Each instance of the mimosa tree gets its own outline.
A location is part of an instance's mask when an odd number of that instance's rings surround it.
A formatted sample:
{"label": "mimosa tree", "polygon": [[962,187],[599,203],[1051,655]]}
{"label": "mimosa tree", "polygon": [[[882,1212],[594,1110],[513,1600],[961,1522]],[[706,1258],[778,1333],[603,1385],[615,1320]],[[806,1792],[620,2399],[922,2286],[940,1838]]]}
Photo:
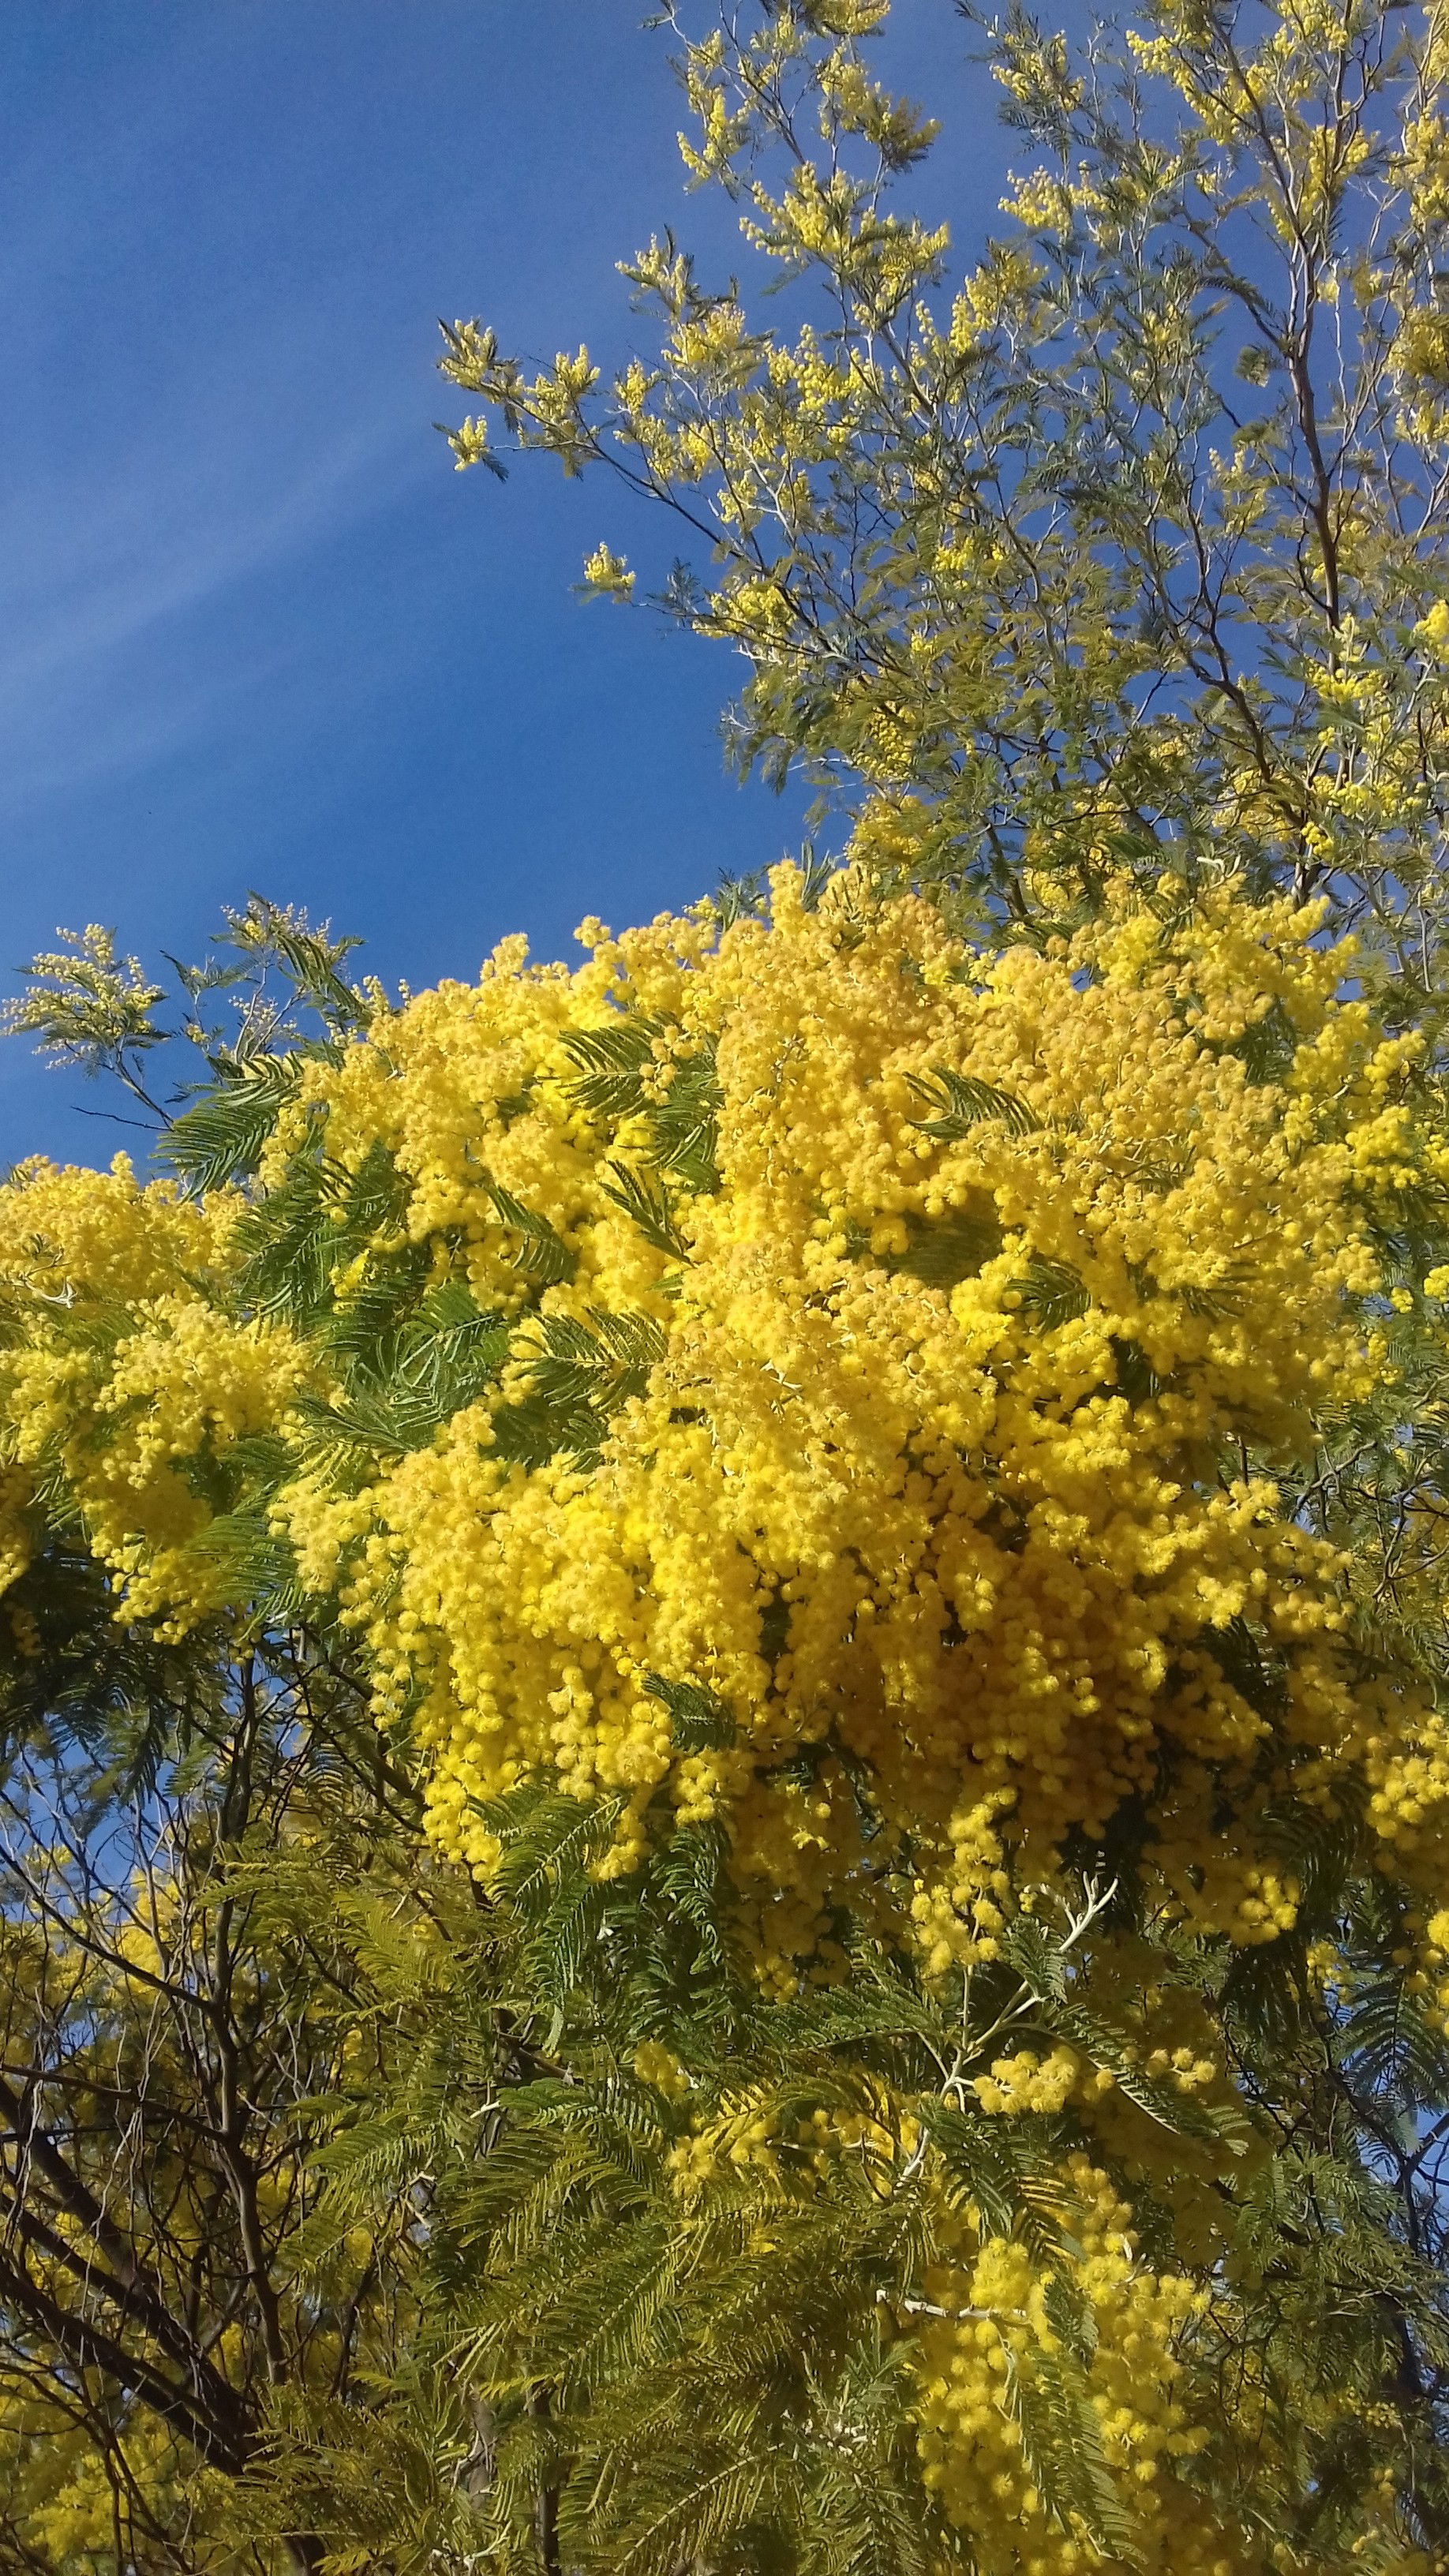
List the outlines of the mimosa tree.
{"label": "mimosa tree", "polygon": [[[239,1674],[266,1674],[267,1827],[169,1841],[143,1938],[111,1923],[109,1973],[214,1979],[200,1926],[245,1920],[257,1996],[275,1997],[292,2089],[269,2074],[265,2278],[231,2255],[243,2327],[215,2347],[245,2410],[236,2456],[194,2546],[173,2513],[157,2551],[261,2552],[341,2567],[1429,2574],[1449,2544],[1449,2358],[1439,2157],[1449,2136],[1449,1777],[1442,1534],[1449,1178],[1438,1001],[1449,585],[1440,527],[1449,141],[1438,20],[1403,34],[1382,8],[1160,11],[1081,71],[1022,19],[994,41],[1004,89],[1042,165],[1015,185],[1014,232],[954,273],[945,233],[886,192],[931,140],[916,112],[873,85],[879,0],[794,0],[705,33],[678,30],[693,121],[685,156],[739,198],[747,237],[815,317],[771,334],[671,240],[627,272],[665,327],[606,396],[585,353],[528,377],[478,324],[455,326],[444,361],[522,444],[613,470],[695,531],[662,597],[748,660],[740,753],[777,771],[803,761],[841,816],[842,850],[614,938],[596,922],[576,972],[503,944],[475,982],[392,1002],[339,945],[255,903],[232,927],[240,1041],[203,1023],[220,970],[186,979],[202,1089],[169,1110],[168,1178],[23,1166],[4,1193],[4,1541],[17,1760],[53,1759],[49,1692],[34,1686],[63,1563],[79,1569],[100,1641],[189,1674],[179,1708],[147,1686],[149,1797],[193,1795],[192,1700],[230,1747]],[[164,999],[103,933],[40,960],[14,1017],[47,1045],[156,1097]],[[65,2262],[79,2220],[48,2202],[50,2304],[1,2387],[14,2410],[60,2385],[100,2254]],[[27,1904],[89,1960],[100,1940],[39,1878],[23,1900],[10,1975],[17,2028],[56,2026]],[[152,2380],[167,2366],[157,2318],[134,2308],[131,2380],[85,2365],[173,2441]],[[64,2519],[28,2505],[20,2546],[67,2564]],[[627,599],[634,577],[610,543],[585,577]],[[17,2118],[11,2190],[20,2225],[37,2207]],[[460,463],[493,456],[486,418],[454,435]],[[148,2209],[165,2155],[142,2117]]]}

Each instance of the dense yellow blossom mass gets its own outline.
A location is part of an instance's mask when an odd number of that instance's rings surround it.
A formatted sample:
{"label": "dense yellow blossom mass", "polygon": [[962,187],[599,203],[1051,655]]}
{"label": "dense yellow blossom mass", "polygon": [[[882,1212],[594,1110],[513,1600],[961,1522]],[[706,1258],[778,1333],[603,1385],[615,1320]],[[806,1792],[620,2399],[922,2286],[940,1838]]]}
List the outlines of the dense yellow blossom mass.
{"label": "dense yellow blossom mass", "polygon": [[[767,919],[699,913],[592,944],[582,969],[534,968],[507,942],[473,986],[442,984],[299,1068],[253,1188],[188,1201],[169,1186],[33,1167],[7,1193],[5,1277],[27,1327],[5,1359],[8,1477],[59,1470],[133,1614],[185,1624],[227,1595],[223,1517],[257,1509],[363,1645],[380,1720],[408,1719],[426,1758],[432,1830],[444,1852],[489,1869],[488,1798],[541,1769],[618,1809],[607,1868],[625,1871],[669,1819],[726,1824],[734,1886],[771,1973],[830,1956],[840,1906],[910,1917],[929,1968],[991,1956],[1011,1886],[1044,1882],[1136,1812],[1163,1914],[1251,1945],[1293,1923],[1298,1891],[1280,1815],[1362,1796],[1397,1868],[1432,1873],[1449,1763],[1438,1724],[1353,1651],[1347,1569],[1281,1500],[1274,1473],[1303,1453],[1313,1412],[1370,1396],[1387,1371],[1372,1228],[1393,1195],[1444,1160],[1398,1096],[1411,1052],[1344,991],[1352,957],[1315,940],[1316,915],[1220,892],[1172,920],[1131,906],[1074,939],[980,955],[951,936],[937,909],[845,873],[812,908],[802,875],[780,868]],[[488,1364],[441,1418],[380,1432],[346,1354],[409,1298],[412,1334],[472,1335]],[[308,1292],[266,1290],[266,1253],[311,1212]]]}

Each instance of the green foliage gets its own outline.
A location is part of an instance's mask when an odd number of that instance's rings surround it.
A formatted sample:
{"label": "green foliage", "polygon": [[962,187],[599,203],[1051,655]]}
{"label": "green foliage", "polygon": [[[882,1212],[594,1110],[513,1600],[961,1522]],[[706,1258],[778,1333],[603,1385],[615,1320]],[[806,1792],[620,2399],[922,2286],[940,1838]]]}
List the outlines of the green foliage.
{"label": "green foliage", "polygon": [[1028,1107],[1017,1098],[974,1077],[966,1077],[946,1069],[933,1076],[930,1086],[913,1083],[935,1114],[917,1121],[922,1133],[941,1143],[963,1138],[979,1120],[999,1119],[1014,1133],[1029,1133],[1036,1123]]}
{"label": "green foliage", "polygon": [[574,1092],[580,1107],[591,1114],[615,1119],[638,1115],[646,1121],[650,1138],[649,1157],[660,1170],[672,1174],[694,1192],[715,1188],[716,1115],[720,1097],[711,1053],[707,1047],[670,1064],[667,1085],[659,1084],[658,1042],[664,1034],[662,1025],[636,1012],[593,1030],[571,1033],[565,1040],[566,1051],[581,1073]]}

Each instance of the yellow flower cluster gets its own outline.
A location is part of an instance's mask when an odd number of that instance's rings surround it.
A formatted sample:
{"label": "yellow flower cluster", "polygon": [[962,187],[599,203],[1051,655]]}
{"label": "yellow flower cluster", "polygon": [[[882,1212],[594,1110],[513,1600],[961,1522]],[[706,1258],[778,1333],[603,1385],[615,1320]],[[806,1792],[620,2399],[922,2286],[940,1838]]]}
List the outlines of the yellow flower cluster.
{"label": "yellow flower cluster", "polygon": [[[332,1596],[366,1653],[380,1719],[409,1715],[427,1758],[432,1829],[445,1852],[487,1870],[494,1850],[479,1802],[540,1769],[619,1808],[610,1868],[626,1870],[667,1818],[727,1822],[735,1886],[772,1974],[818,1952],[840,1903],[907,1911],[931,1969],[993,1953],[1018,1875],[1050,1879],[1070,1838],[1099,1839],[1123,1805],[1146,1806],[1162,1907],[1188,1924],[1252,1944],[1293,1922],[1298,1890],[1270,1823],[1284,1796],[1324,1807],[1361,1782],[1399,1863],[1430,1868],[1449,1787],[1441,1730],[1345,1655],[1343,1567],[1280,1500],[1273,1468],[1303,1447],[1314,1406],[1368,1395],[1387,1363],[1360,1304],[1377,1286],[1364,1205],[1436,1153],[1392,1096],[1404,1051],[1380,1039],[1305,915],[1220,894],[1174,928],[1132,909],[1070,943],[978,956],[922,901],[880,898],[849,872],[812,909],[799,872],[778,870],[769,921],[695,915],[594,944],[582,970],[532,969],[508,942],[474,985],[443,984],[301,1072],[258,1186],[275,1195],[317,1147],[338,1193],[385,1155],[400,1196],[332,1274],[328,1331],[363,1311],[407,1252],[501,1326],[501,1369],[422,1442],[345,1471],[315,1437],[318,1390],[348,1404],[312,1324],[249,1310],[232,1277],[239,1194],[193,1203],[130,1176],[31,1171],[8,1194],[5,1272],[28,1320],[4,1362],[11,1466],[57,1455],[100,1554],[129,1583],[129,1608],[185,1624],[219,1597],[204,1539],[215,1463],[266,1427],[291,1449],[262,1499],[312,1593]],[[1243,1042],[1271,1011],[1295,1041],[1280,1080],[1251,1080]],[[709,1725],[681,1716],[680,1690],[706,1695]]]}
{"label": "yellow flower cluster", "polygon": [[[1024,2576],[1075,2576],[1103,2563],[1089,2540],[1050,2527],[1032,2471],[1031,2407],[1061,2408],[1054,2381],[1035,2375],[1063,2350],[1061,2321],[1052,2315],[1053,2271],[1018,2240],[986,2237],[928,2277],[933,2316],[923,2320],[916,2347],[923,2460],[954,2521],[980,2541],[985,2565],[1020,2569]],[[1173,2346],[1198,2302],[1187,2279],[1145,2271],[1137,2259],[1130,2212],[1088,2157],[1073,2155],[1063,2175],[1073,2237],[1081,2252],[1072,2270],[1073,2293],[1089,2320],[1086,2395],[1103,2461],[1122,2480],[1134,2526],[1124,2552],[1134,2563],[1193,2576],[1237,2576],[1244,2560],[1201,2503],[1174,2482],[1174,2468],[1202,2447],[1206,2434],[1190,2426],[1176,2392],[1181,2368]]]}
{"label": "yellow flower cluster", "polygon": [[1060,2111],[1074,2092],[1082,2064],[1075,2050],[1060,2046],[1043,2059],[1037,2052],[1027,2049],[994,2060],[988,2075],[973,2079],[972,2088],[983,2110],[994,2113],[1031,2112],[1052,2113]]}
{"label": "yellow flower cluster", "polygon": [[1422,1982],[1431,1996],[1439,2026],[1449,2035],[1449,1907],[1435,1912],[1428,1922],[1426,1947],[1428,1974]]}
{"label": "yellow flower cluster", "polygon": [[[1089,2155],[1070,2149],[1039,2183],[1041,2213],[1051,2216],[1038,2245],[987,2231],[973,2202],[963,2203],[910,2108],[883,2085],[866,2089],[857,2105],[800,2110],[744,2090],[677,2143],[669,2159],[684,2229],[708,2217],[717,2192],[754,2209],[757,2239],[768,2242],[799,2197],[853,2172],[883,2210],[906,2192],[918,2193],[931,2250],[915,2296],[880,2295],[884,2322],[908,2353],[919,2447],[927,2479],[991,2576],[1075,2576],[1103,2563],[1088,2530],[1120,2542],[1124,2562],[1194,2576],[1243,2576],[1261,2565],[1177,2479],[1208,2437],[1189,2417],[1179,2345],[1202,2299],[1183,2275],[1144,2264],[1127,2204]],[[1011,2109],[1059,2110],[1080,2071],[1074,2052],[1057,2051],[1045,2067],[1025,2050],[993,2071],[1012,2080]],[[1101,2480],[1078,2503],[1104,2510],[1110,2526],[1041,2496],[1042,2450],[1057,2444],[1096,2456]],[[1062,2230],[1058,2259],[1046,2250],[1054,2226]],[[653,2050],[640,2071],[655,2079]]]}
{"label": "yellow flower cluster", "polygon": [[206,1463],[241,1437],[274,1426],[308,1371],[307,1352],[283,1324],[225,1313],[224,1254],[242,1202],[222,1192],[205,1204],[183,1198],[170,1184],[141,1187],[124,1155],[105,1174],[28,1165],[8,1184],[4,1277],[28,1328],[3,1355],[5,1446],[0,1574],[13,1581],[29,1560],[24,1507],[37,1475],[59,1466],[96,1555],[124,1584],[122,1616],[156,1618],[163,1634],[177,1634],[225,1597],[225,1575],[196,1547],[215,1515],[206,1487]]}

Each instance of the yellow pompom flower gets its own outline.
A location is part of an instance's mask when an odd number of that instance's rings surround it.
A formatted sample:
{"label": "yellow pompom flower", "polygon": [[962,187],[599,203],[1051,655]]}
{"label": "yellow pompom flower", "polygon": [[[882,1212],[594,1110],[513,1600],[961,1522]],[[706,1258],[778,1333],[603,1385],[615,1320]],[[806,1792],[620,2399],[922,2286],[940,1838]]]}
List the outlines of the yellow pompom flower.
{"label": "yellow pompom flower", "polygon": [[[300,1070],[264,1159],[258,1204],[37,1168],[10,1188],[5,1271],[29,1324],[5,1360],[10,1473],[56,1453],[130,1608],[183,1626],[222,1598],[208,1476],[270,1435],[267,1522],[359,1642],[381,1723],[405,1715],[425,1758],[431,1826],[443,1851],[486,1872],[496,1854],[485,1802],[541,1770],[614,1815],[608,1870],[627,1870],[671,1818],[727,1825],[734,1887],[766,1976],[793,1978],[845,1903],[909,1927],[930,1972],[994,1955],[1013,1894],[1137,1801],[1164,1917],[1251,1946],[1293,1925],[1300,1892],[1270,1822],[1284,1795],[1327,1809],[1359,1789],[1396,1868],[1432,1868],[1449,1794],[1449,1751],[1437,1721],[1348,1655],[1346,1568],[1279,1495],[1321,1403],[1369,1397],[1388,1363],[1364,1304],[1379,1288],[1367,1209],[1431,1150],[1391,1092],[1399,1063],[1305,913],[1218,893],[1175,929],[1126,904],[1072,941],[977,955],[921,900],[881,897],[849,870],[815,904],[798,870],[775,871],[768,919],[690,915],[609,939],[572,975],[503,944],[476,985],[442,984]],[[421,1434],[369,1449],[350,1424],[339,1339],[403,1275],[490,1341],[491,1366]],[[235,1252],[305,1171],[332,1194],[328,1294],[249,1300]],[[1294,1042],[1279,1079],[1250,1079],[1244,1041],[1270,1011]],[[1270,1700],[1244,1676],[1244,1642],[1273,1680]]]}

